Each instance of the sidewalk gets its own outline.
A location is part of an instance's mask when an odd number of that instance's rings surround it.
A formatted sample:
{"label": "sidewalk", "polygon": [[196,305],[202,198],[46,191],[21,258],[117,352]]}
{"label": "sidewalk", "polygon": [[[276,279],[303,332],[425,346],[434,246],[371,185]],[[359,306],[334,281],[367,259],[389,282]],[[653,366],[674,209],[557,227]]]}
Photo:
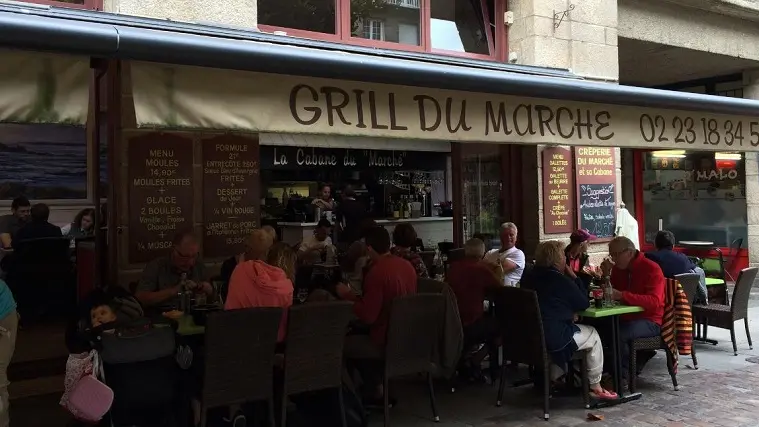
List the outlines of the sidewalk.
{"label": "sidewalk", "polygon": [[[440,427],[551,426],[599,426],[641,427],[658,426],[679,427],[730,426],[759,426],[759,364],[746,361],[751,357],[759,357],[759,306],[749,309],[750,326],[757,350],[749,350],[742,322],[736,322],[739,356],[733,356],[729,331],[713,328],[709,328],[709,337],[719,341],[718,345],[695,343],[700,369],[693,370],[691,356],[680,357],[678,377],[680,391],[674,391],[666,366],[666,360],[662,352],[649,362],[638,383],[638,390],[644,394],[640,400],[612,408],[597,410],[584,410],[580,396],[551,400],[551,419],[547,422],[542,420],[542,400],[532,390],[531,386],[506,389],[503,407],[495,407],[497,386],[474,385],[452,394],[441,385],[435,390],[441,419]],[[433,426],[429,404],[423,382],[411,384],[401,384],[393,393],[399,397],[399,405],[391,411],[393,427],[410,427]],[[586,420],[588,412],[604,415],[605,420],[591,422]],[[372,414],[371,426],[382,426],[382,414]],[[752,298],[752,305],[758,305]]]}

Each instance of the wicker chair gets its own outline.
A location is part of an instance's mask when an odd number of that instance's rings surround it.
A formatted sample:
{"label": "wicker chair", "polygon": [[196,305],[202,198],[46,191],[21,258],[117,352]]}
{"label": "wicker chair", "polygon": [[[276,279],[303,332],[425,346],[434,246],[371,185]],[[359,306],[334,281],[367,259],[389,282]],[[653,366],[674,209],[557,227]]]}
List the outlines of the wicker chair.
{"label": "wicker chair", "polygon": [[[546,348],[542,319],[538,303],[537,295],[534,291],[512,287],[499,288],[495,296],[496,314],[504,343],[512,343],[516,345],[506,345],[502,346],[503,360],[530,365],[542,371],[544,395],[544,419],[549,420],[550,382],[550,367],[552,362],[549,353]],[[581,367],[582,391],[585,407],[589,407],[589,396],[587,370],[585,363],[585,351],[577,351],[572,359],[580,361]],[[506,379],[507,364],[503,363],[501,370],[501,375],[496,405],[501,407]]]}
{"label": "wicker chair", "polygon": [[[693,309],[693,304],[700,282],[700,276],[695,273],[687,273],[674,276],[680,283],[686,295],[689,306]],[[691,355],[694,367],[694,369],[698,369],[698,363],[696,353],[695,345],[692,345],[691,350]],[[695,319],[693,319],[693,324],[692,326],[695,334],[696,328],[695,330],[696,324]]]}
{"label": "wicker chair", "polygon": [[670,376],[675,390],[679,390],[674,364],[674,356],[670,351],[666,344],[660,336],[652,337],[640,338],[633,340],[628,344],[630,349],[630,355],[628,376],[629,382],[628,386],[631,393],[635,393],[637,384],[637,351],[646,350],[664,350],[666,354],[668,372]]}
{"label": "wicker chair", "polygon": [[443,294],[417,294],[398,297],[392,301],[389,319],[389,324],[384,359],[385,364],[384,375],[384,426],[389,426],[389,379],[412,374],[423,373],[427,374],[429,393],[434,422],[439,422],[433,387],[432,376],[435,369],[432,362],[434,350],[443,324],[443,315],[445,307],[445,302]]}
{"label": "wicker chair", "polygon": [[287,341],[285,352],[281,415],[280,426],[286,426],[286,410],[289,396],[300,393],[335,388],[338,392],[342,427],[346,426],[342,392],[343,347],[348,323],[353,318],[352,303],[342,301],[311,303],[289,308]]}
{"label": "wicker chair", "polygon": [[438,294],[442,293],[444,287],[448,285],[444,282],[433,279],[425,278],[419,278],[417,282],[417,293],[427,293]]}
{"label": "wicker chair", "polygon": [[693,306],[693,315],[697,322],[704,324],[704,339],[707,340],[707,330],[708,326],[712,326],[724,329],[729,329],[731,334],[731,339],[735,356],[738,355],[735,335],[734,322],[743,319],[750,350],[753,348],[749,330],[748,313],[748,305],[750,293],[759,268],[755,267],[750,267],[742,270],[739,275],[734,288],[731,305],[713,304],[703,305],[697,304]]}
{"label": "wicker chair", "polygon": [[273,370],[275,350],[282,309],[268,307],[216,312],[209,314],[206,325],[205,342],[205,370],[203,379],[201,415],[201,427],[206,427],[208,409],[256,401],[266,401],[268,405],[270,426],[275,427],[273,381]]}

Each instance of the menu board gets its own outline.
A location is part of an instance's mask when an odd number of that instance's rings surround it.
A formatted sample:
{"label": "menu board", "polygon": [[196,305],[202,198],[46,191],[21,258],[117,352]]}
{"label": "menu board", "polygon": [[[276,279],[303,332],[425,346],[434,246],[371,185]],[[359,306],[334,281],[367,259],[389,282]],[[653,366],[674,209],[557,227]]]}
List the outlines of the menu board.
{"label": "menu board", "polygon": [[244,239],[249,236],[258,223],[260,199],[259,192],[259,147],[256,139],[231,135],[225,135],[202,141],[203,169],[203,207],[204,229],[203,245],[205,258],[226,257],[242,252]]}
{"label": "menu board", "polygon": [[193,160],[192,139],[165,133],[153,133],[128,140],[128,149],[128,193],[129,208],[128,256],[130,264],[146,262],[167,254],[174,236],[178,230],[191,227],[193,222],[193,189],[192,182]]}
{"label": "menu board", "polygon": [[542,157],[543,210],[544,222],[544,230],[545,234],[568,233],[573,231],[574,225],[572,218],[573,213],[574,181],[572,172],[571,153],[569,149],[557,147],[543,149]]}
{"label": "menu board", "polygon": [[585,229],[600,238],[609,238],[614,237],[616,212],[616,174],[614,149],[609,147],[574,147],[577,190],[578,227]]}

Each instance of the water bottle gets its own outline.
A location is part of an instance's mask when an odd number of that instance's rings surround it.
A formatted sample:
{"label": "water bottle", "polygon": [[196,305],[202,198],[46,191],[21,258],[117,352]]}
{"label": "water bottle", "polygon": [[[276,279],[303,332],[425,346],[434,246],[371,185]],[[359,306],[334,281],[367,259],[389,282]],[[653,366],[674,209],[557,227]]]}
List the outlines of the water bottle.
{"label": "water bottle", "polygon": [[604,288],[604,306],[607,307],[612,307],[614,306],[614,302],[612,298],[613,290],[613,288],[611,284],[609,278],[605,279]]}

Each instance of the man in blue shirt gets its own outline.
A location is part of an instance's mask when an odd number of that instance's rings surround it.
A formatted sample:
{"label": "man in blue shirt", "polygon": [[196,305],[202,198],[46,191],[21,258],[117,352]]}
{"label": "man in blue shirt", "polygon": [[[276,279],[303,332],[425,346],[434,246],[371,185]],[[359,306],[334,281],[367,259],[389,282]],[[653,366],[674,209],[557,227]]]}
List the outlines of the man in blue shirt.
{"label": "man in blue shirt", "polygon": [[12,292],[4,281],[0,278],[0,427],[7,427],[10,425],[9,418],[9,400],[8,387],[9,383],[7,373],[8,368],[15,349],[16,336],[18,325],[18,316],[16,312],[16,304]]}
{"label": "man in blue shirt", "polygon": [[667,230],[661,230],[656,233],[654,244],[657,250],[645,253],[645,256],[658,264],[666,278],[674,278],[676,275],[688,273],[696,273],[700,275],[700,285],[695,300],[701,302],[706,303],[706,291],[705,274],[703,270],[684,254],[673,250],[676,241],[673,233]]}

